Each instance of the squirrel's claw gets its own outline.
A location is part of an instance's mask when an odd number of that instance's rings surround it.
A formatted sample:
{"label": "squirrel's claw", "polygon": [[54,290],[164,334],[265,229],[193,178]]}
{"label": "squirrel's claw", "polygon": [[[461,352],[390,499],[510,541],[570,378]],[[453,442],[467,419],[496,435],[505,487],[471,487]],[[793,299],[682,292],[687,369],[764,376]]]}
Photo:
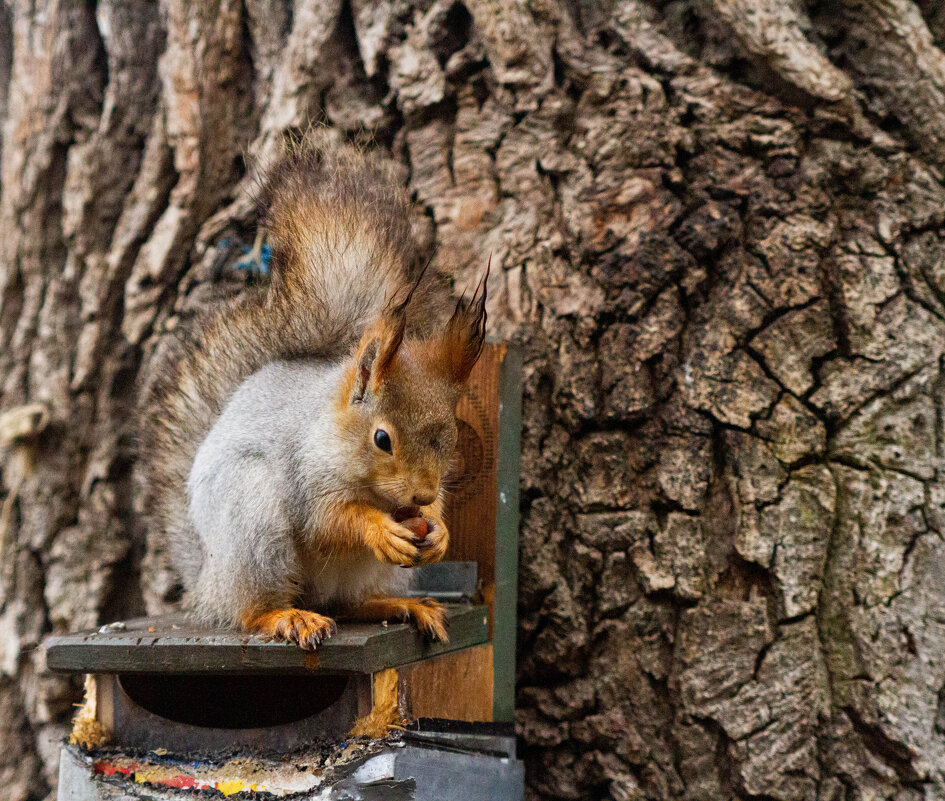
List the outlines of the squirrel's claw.
{"label": "squirrel's claw", "polygon": [[287,610],[296,614],[286,616],[281,622],[277,630],[277,636],[290,642],[295,642],[304,650],[315,650],[317,646],[337,632],[337,626],[334,620],[316,613],[303,610]]}
{"label": "squirrel's claw", "polygon": [[334,620],[311,611],[291,608],[274,610],[257,616],[246,622],[247,627],[259,633],[290,642],[295,642],[304,650],[315,650],[317,646],[337,632],[337,626]]}

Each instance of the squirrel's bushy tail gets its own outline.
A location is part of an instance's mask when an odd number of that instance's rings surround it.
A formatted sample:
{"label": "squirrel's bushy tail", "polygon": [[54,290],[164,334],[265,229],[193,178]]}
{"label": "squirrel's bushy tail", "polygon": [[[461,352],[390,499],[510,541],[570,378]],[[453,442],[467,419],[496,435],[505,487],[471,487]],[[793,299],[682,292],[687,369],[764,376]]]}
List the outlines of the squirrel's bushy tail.
{"label": "squirrel's bushy tail", "polygon": [[[408,197],[391,178],[381,162],[352,148],[322,149],[306,141],[289,144],[263,181],[260,200],[272,250],[270,282],[213,312],[168,350],[159,362],[143,400],[138,470],[153,551],[167,547],[186,586],[191,586],[200,568],[199,545],[189,518],[186,482],[198,448],[240,382],[273,360],[310,357],[336,359],[351,352],[366,327],[382,314],[387,304],[410,287],[418,268],[417,250],[411,234]],[[411,306],[422,305],[432,297],[430,291],[416,293]]]}

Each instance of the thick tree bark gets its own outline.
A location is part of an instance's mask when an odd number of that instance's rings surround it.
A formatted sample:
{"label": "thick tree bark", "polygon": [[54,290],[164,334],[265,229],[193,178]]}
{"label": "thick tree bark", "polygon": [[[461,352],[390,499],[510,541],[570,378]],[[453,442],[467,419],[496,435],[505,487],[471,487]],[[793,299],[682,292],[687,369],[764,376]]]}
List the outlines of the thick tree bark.
{"label": "thick tree bark", "polygon": [[283,134],[315,125],[389,151],[416,196],[418,237],[461,288],[492,258],[491,330],[526,343],[518,716],[531,797],[550,799],[919,799],[945,796],[945,490],[942,391],[945,384],[945,15],[932,0],[486,1],[188,0],[40,0],[0,4],[0,112],[3,116],[0,221],[0,414],[40,402],[33,434],[4,439],[0,575],[0,784],[10,799],[41,798],[54,788],[57,749],[79,687],[44,670],[42,636],[174,604],[177,589],[157,539],[146,547],[131,482],[135,395],[161,342],[200,309],[239,289],[245,278],[228,243],[252,243],[252,165],[267,158]]}

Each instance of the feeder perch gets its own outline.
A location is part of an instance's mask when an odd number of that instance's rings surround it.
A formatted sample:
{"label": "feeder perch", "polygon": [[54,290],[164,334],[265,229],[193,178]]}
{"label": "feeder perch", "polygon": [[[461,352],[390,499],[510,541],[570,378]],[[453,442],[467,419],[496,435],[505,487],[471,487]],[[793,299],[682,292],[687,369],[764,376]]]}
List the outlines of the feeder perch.
{"label": "feeder perch", "polygon": [[198,626],[181,614],[112,623],[96,630],[51,637],[45,643],[50,670],[91,675],[84,714],[90,730],[107,734],[107,744],[94,749],[64,744],[60,762],[59,801],[103,801],[122,798],[180,798],[181,790],[208,789],[224,796],[251,790],[258,797],[339,798],[492,801],[523,798],[522,764],[516,759],[513,733],[521,355],[506,344],[488,343],[459,405],[458,466],[449,480],[450,561],[415,569],[412,594],[439,598],[448,608],[449,642],[430,642],[412,625],[391,621],[381,625],[339,621],[338,633],[313,652],[259,636]]}

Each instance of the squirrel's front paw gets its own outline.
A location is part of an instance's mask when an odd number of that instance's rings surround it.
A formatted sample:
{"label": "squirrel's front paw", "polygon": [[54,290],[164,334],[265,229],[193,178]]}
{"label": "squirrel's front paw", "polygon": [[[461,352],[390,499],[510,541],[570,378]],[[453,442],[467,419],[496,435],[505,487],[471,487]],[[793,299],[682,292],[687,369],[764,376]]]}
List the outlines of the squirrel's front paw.
{"label": "squirrel's front paw", "polygon": [[418,545],[421,542],[412,531],[396,522],[391,518],[386,518],[372,533],[371,539],[368,543],[378,560],[387,563],[408,566],[412,566],[419,563],[421,555]]}
{"label": "squirrel's front paw", "polygon": [[292,608],[274,610],[251,617],[245,623],[246,627],[258,633],[270,636],[290,642],[296,642],[303,650],[315,650],[318,645],[336,633],[337,627],[334,620],[311,611]]}
{"label": "squirrel's front paw", "polygon": [[419,564],[426,564],[442,560],[446,553],[449,542],[449,532],[441,518],[433,516],[427,516],[429,529],[426,537],[420,544],[420,555]]}

